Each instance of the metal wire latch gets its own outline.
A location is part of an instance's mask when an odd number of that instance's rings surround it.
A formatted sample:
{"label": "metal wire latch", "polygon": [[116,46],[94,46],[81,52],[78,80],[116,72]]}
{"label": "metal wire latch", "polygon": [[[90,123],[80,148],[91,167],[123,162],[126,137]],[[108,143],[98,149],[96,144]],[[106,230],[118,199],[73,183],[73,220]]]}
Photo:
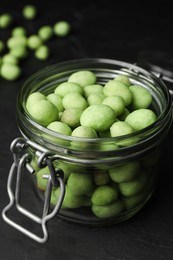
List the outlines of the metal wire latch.
{"label": "metal wire latch", "polygon": [[[41,146],[35,143],[30,141],[23,138],[16,138],[11,144],[11,152],[13,153],[14,161],[10,169],[7,184],[7,190],[9,197],[9,204],[3,209],[2,214],[4,221],[32,239],[40,243],[43,243],[47,241],[49,236],[47,228],[47,222],[57,214],[61,206],[64,197],[65,191],[65,185],[63,179],[63,173],[61,169],[55,169],[52,160],[51,156],[48,150]],[[20,202],[21,196],[22,176],[26,168],[29,173],[34,173],[34,170],[30,164],[31,158],[30,154],[26,152],[26,148],[34,148],[39,155],[38,160],[38,166],[41,167],[48,166],[50,174],[43,176],[48,179],[47,186],[45,193],[45,196],[43,209],[42,216],[40,217],[32,213],[22,206]],[[14,221],[7,216],[7,212],[14,206],[22,214],[26,216],[33,221],[41,225],[43,237],[38,236],[32,232]],[[53,186],[60,186],[60,195],[54,208],[50,213],[50,201],[51,193]],[[16,173],[15,191],[13,193],[12,182]]]}

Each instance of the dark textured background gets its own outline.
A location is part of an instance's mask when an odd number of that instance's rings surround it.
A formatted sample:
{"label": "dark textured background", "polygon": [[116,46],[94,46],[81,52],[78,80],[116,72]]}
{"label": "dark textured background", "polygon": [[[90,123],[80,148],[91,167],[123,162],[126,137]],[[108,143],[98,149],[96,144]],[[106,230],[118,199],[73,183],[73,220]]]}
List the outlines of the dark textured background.
{"label": "dark textured background", "polygon": [[[172,10],[164,0],[153,7],[139,2],[135,10],[131,3],[111,1],[65,1],[29,1],[37,6],[39,12],[36,21],[23,21],[21,14],[21,9],[27,1],[0,0],[0,14],[8,10],[15,18],[15,25],[24,25],[30,33],[34,33],[41,25],[52,24],[61,19],[68,20],[71,24],[72,30],[69,36],[65,38],[54,38],[48,42],[52,54],[46,62],[36,60],[31,52],[28,59],[22,62],[23,73],[21,78],[14,82],[8,82],[0,78],[0,113],[1,117],[0,136],[0,211],[4,208],[8,202],[6,187],[8,172],[13,159],[10,150],[10,142],[19,135],[15,117],[16,98],[20,88],[27,78],[40,69],[52,64],[67,60],[86,57],[108,58],[126,61],[133,63],[137,62],[142,51],[149,50],[169,53],[164,58],[161,54],[156,62],[165,68],[172,68],[173,56],[173,50],[172,27],[173,23]],[[146,206],[133,218],[123,223],[109,227],[97,228],[90,228],[69,223],[55,218],[48,223],[50,238],[46,244],[39,244],[26,237],[8,225],[0,217],[0,260],[34,260],[38,259],[82,260],[150,260],[156,259],[173,260],[173,177],[172,166],[173,136],[172,128],[164,145],[164,151],[161,161],[159,181],[155,192]],[[5,39],[10,35],[10,30],[0,30],[0,38]],[[28,187],[26,199],[28,203],[33,195]],[[37,207],[37,201],[35,201],[33,207]]]}

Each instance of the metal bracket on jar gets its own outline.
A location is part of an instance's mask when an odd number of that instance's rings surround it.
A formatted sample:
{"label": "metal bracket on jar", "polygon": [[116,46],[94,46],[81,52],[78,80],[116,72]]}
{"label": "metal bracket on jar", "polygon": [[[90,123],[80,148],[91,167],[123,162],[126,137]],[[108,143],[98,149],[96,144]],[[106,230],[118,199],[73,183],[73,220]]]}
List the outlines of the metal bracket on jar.
{"label": "metal bracket on jar", "polygon": [[[13,153],[14,161],[10,169],[7,184],[7,190],[10,200],[8,205],[3,209],[2,214],[4,221],[32,239],[40,243],[43,243],[47,241],[49,236],[46,223],[55,216],[58,212],[61,206],[64,197],[65,191],[65,187],[63,179],[63,173],[61,169],[55,170],[52,162],[51,157],[45,149],[37,144],[23,138],[16,138],[11,144],[11,152]],[[23,207],[20,203],[21,195],[22,178],[25,168],[29,173],[33,174],[34,170],[30,164],[31,159],[29,154],[25,151],[28,147],[36,149],[39,155],[38,164],[42,165],[42,167],[47,165],[51,174],[42,176],[48,179],[47,186],[45,193],[44,207],[43,208],[42,217],[37,216]],[[29,230],[18,224],[7,216],[7,212],[14,206],[22,214],[26,216],[33,221],[41,225],[43,237],[38,236]],[[53,186],[60,186],[60,194],[56,204],[53,210],[49,213],[51,193]],[[16,173],[15,193],[13,192],[12,185],[13,180]]]}

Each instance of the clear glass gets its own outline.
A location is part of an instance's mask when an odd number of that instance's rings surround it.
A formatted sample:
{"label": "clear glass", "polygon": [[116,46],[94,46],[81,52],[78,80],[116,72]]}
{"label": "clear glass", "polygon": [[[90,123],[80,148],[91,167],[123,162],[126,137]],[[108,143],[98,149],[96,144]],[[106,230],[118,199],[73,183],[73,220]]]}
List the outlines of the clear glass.
{"label": "clear glass", "polygon": [[[95,59],[81,59],[68,61],[50,66],[38,72],[28,79],[22,87],[19,93],[17,103],[17,118],[18,126],[22,136],[44,147],[51,152],[49,153],[55,156],[54,165],[56,169],[61,169],[64,173],[64,180],[66,187],[66,191],[64,200],[58,216],[67,220],[90,225],[107,225],[123,221],[135,215],[146,203],[151,196],[155,188],[157,181],[159,162],[159,158],[162,151],[162,145],[167,135],[172,123],[172,102],[170,94],[166,86],[161,80],[151,73],[135,65],[120,61],[94,58]],[[32,92],[39,91],[46,95],[53,92],[57,85],[67,80],[72,73],[83,69],[93,71],[96,75],[98,84],[103,84],[119,75],[127,75],[132,83],[140,85],[149,90],[153,97],[152,108],[156,113],[158,118],[156,122],[144,129],[131,134],[119,137],[109,138],[98,138],[90,139],[67,136],[54,132],[36,123],[30,116],[26,108],[26,102],[27,98]],[[38,165],[38,160],[37,151],[33,149],[29,149],[35,169],[33,188],[37,190],[38,196],[44,199],[44,193],[46,185],[46,179],[37,179],[40,172]],[[108,200],[105,194],[103,198],[97,198],[96,190],[104,187],[112,197],[112,201]],[[59,187],[54,187],[51,203],[52,209],[58,196]],[[41,169],[43,174],[47,174],[47,167]],[[94,199],[99,200],[99,203],[95,204]]]}

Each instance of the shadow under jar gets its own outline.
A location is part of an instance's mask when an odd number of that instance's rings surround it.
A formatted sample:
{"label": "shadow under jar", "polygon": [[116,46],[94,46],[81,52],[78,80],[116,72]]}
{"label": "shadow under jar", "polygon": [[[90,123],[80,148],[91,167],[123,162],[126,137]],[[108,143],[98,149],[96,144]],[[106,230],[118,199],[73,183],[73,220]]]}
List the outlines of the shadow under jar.
{"label": "shadow under jar", "polygon": [[[14,168],[19,168],[21,159],[23,155],[28,159],[24,159],[25,165],[23,168],[34,169],[34,173],[32,177],[34,184],[30,189],[36,189],[38,196],[46,201],[44,205],[43,216],[39,222],[41,223],[48,216],[45,222],[55,215],[66,220],[92,226],[98,226],[114,224],[124,221],[135,215],[146,203],[153,193],[157,179],[160,155],[162,151],[162,145],[167,135],[172,123],[172,102],[170,94],[164,83],[154,75],[140,67],[125,62],[107,59],[94,59],[90,58],[67,61],[50,66],[36,73],[25,82],[19,93],[17,103],[17,121],[22,137],[13,141],[12,146],[12,151],[17,161]],[[26,102],[29,95],[34,92],[38,91],[46,95],[53,93],[55,88],[61,83],[67,81],[71,74],[81,70],[88,70],[95,73],[97,80],[96,84],[105,85],[109,80],[113,80],[119,75],[127,75],[132,84],[141,86],[147,89],[152,95],[152,102],[150,106],[157,116],[157,120],[147,127],[134,133],[117,137],[83,138],[68,136],[52,131],[34,121],[28,112],[26,106]],[[42,239],[35,239],[39,242],[45,242],[49,236],[46,233]],[[55,214],[48,213],[53,211]],[[26,231],[26,235],[30,235]]]}

